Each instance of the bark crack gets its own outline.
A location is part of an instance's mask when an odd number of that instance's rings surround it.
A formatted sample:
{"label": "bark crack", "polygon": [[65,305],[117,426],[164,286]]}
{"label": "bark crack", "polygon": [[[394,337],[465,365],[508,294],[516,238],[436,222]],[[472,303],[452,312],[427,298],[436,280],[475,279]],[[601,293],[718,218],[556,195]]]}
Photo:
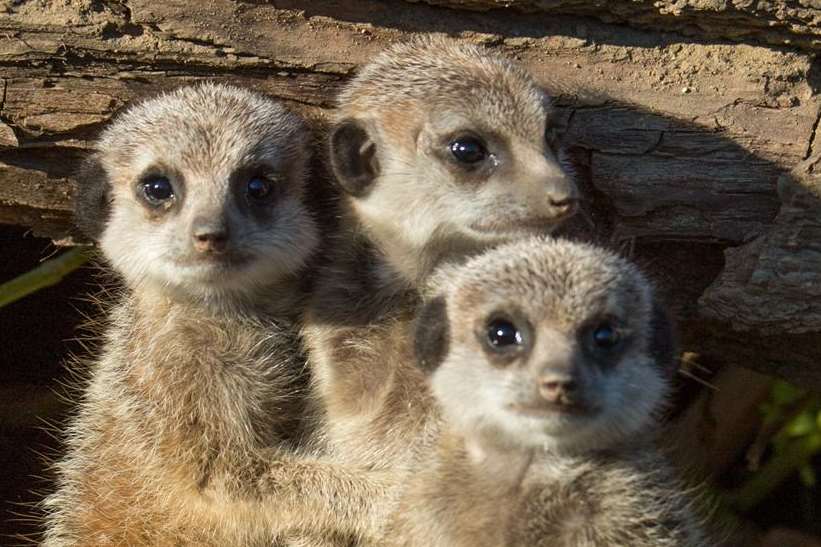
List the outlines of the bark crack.
{"label": "bark crack", "polygon": [[810,134],[806,152],[804,158],[805,160],[811,157],[814,151],[813,147],[819,125],[821,122],[821,107],[819,107],[819,111],[817,115]]}
{"label": "bark crack", "polygon": [[2,115],[5,106],[7,89],[8,87],[8,81],[4,78],[0,81],[2,84],[2,91],[0,95],[0,116]]}

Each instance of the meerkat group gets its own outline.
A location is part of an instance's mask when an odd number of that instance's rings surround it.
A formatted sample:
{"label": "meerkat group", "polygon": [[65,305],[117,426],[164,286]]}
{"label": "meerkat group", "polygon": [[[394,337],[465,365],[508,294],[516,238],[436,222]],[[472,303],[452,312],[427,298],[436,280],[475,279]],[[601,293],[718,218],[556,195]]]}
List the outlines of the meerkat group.
{"label": "meerkat group", "polygon": [[326,152],[339,200],[318,202],[309,165],[312,138],[305,122],[284,106],[259,94],[226,85],[200,83],[130,106],[104,131],[78,178],[77,220],[125,286],[110,315],[101,353],[88,365],[88,381],[65,433],[66,455],[55,464],[58,489],[44,500],[44,545],[384,546],[706,546],[693,510],[653,441],[654,415],[665,396],[674,356],[671,329],[646,280],[632,265],[602,249],[550,238],[548,234],[574,212],[579,196],[560,152],[549,137],[554,121],[548,98],[525,70],[496,53],[450,39],[425,37],[391,47],[363,68],[340,94]]}

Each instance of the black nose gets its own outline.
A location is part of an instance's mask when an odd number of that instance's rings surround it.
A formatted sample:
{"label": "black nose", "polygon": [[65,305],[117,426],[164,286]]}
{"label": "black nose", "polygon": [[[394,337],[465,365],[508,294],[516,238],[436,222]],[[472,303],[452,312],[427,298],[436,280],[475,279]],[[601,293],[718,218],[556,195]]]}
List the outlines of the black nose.
{"label": "black nose", "polygon": [[546,375],[539,379],[539,393],[541,397],[550,403],[559,404],[572,404],[577,396],[578,384],[573,378],[562,375]]}
{"label": "black nose", "polygon": [[218,222],[195,222],[192,232],[194,243],[194,247],[198,252],[205,253],[218,253],[224,251],[227,246],[229,235],[227,227],[224,223]]}
{"label": "black nose", "polygon": [[551,206],[555,211],[558,216],[569,216],[575,213],[578,203],[578,199],[575,197],[565,197],[549,195],[548,200]]}

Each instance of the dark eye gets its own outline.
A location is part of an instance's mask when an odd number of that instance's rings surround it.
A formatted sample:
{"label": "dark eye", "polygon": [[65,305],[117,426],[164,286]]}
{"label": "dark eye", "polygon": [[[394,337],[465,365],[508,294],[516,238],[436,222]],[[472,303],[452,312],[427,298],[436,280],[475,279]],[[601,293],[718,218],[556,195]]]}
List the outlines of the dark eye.
{"label": "dark eye", "polygon": [[476,137],[464,136],[456,139],[449,144],[449,148],[455,159],[461,163],[468,164],[475,164],[484,160],[488,155],[487,149],[482,141]]}
{"label": "dark eye", "polygon": [[261,176],[254,176],[248,181],[247,188],[247,195],[253,200],[260,201],[264,200],[271,194],[273,185],[269,179]]}
{"label": "dark eye", "polygon": [[143,181],[142,185],[143,193],[149,203],[158,205],[170,199],[174,196],[173,188],[168,178],[161,176],[153,176]]}
{"label": "dark eye", "polygon": [[601,323],[592,331],[592,339],[595,346],[601,349],[611,349],[619,343],[620,339],[618,331],[609,323]]}
{"label": "dark eye", "polygon": [[511,322],[505,319],[494,319],[488,323],[487,337],[487,341],[492,348],[500,351],[508,350],[521,345],[523,341],[522,335],[519,329]]}

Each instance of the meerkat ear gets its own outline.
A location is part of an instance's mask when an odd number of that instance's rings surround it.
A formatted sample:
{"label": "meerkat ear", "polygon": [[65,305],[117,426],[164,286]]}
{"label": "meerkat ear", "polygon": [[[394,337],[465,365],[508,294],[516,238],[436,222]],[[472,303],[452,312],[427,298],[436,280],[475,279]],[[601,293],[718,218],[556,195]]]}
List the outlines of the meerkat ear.
{"label": "meerkat ear", "polygon": [[338,123],[332,128],[330,138],[330,155],[331,165],[337,180],[344,191],[355,197],[360,197],[366,195],[379,173],[379,168],[376,153],[376,144],[361,122],[351,119],[345,119]]}
{"label": "meerkat ear", "polygon": [[95,241],[99,240],[110,215],[111,203],[111,185],[106,172],[95,154],[83,161],[75,176],[78,190],[75,198],[74,215],[75,223],[84,234]]}
{"label": "meerkat ear", "polygon": [[650,324],[650,353],[657,363],[660,368],[672,378],[675,375],[678,368],[678,352],[675,331],[670,315],[666,309],[658,302],[654,302]]}
{"label": "meerkat ear", "polygon": [[449,324],[447,315],[446,302],[444,296],[438,296],[425,304],[417,316],[414,326],[414,351],[418,365],[425,371],[429,373],[434,371],[441,364],[448,352],[449,338]]}

